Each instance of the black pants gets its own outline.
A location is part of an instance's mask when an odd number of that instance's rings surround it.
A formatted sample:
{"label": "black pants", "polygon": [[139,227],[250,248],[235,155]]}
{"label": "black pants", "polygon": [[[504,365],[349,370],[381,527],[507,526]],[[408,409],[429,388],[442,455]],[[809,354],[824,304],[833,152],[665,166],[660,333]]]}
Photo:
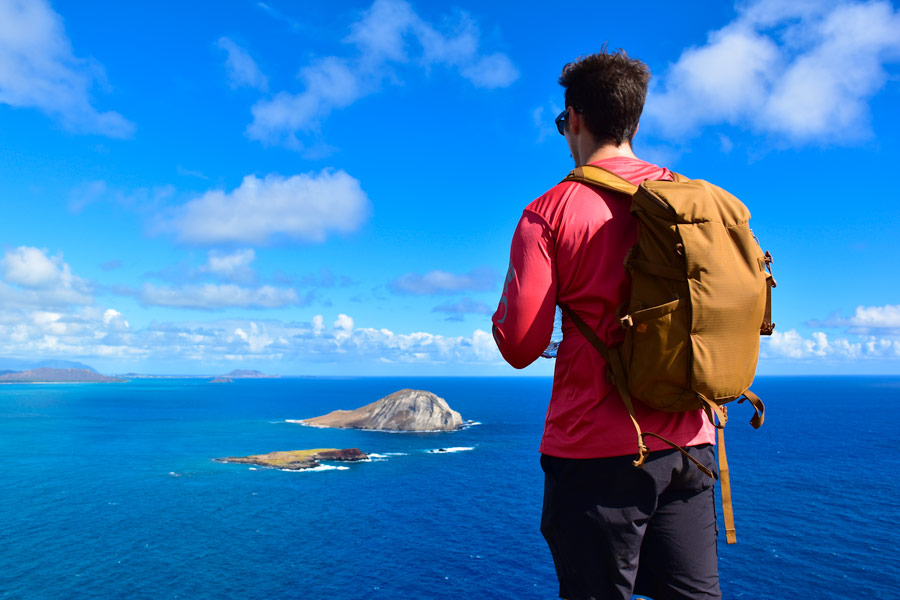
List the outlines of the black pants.
{"label": "black pants", "polygon": [[[720,600],[716,543],[717,531],[713,480],[675,450],[652,452],[642,469],[632,466],[633,456],[592,459],[566,459],[542,455],[541,464],[546,475],[541,530],[551,550],[560,584],[560,597],[569,600],[629,600],[633,594],[645,595],[655,600]],[[714,450],[711,444],[688,448],[688,452],[713,471],[717,471]]]}

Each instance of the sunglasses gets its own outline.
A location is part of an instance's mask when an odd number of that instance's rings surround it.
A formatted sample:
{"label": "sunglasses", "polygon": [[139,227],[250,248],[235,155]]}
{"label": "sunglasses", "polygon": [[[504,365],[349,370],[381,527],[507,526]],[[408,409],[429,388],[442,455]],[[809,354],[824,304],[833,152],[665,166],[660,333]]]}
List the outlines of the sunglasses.
{"label": "sunglasses", "polygon": [[583,113],[583,109],[579,107],[575,106],[571,106],[562,111],[555,119],[555,123],[557,127],[559,134],[564,136],[565,134],[566,125],[568,118],[569,109],[573,109],[576,113],[581,114]]}

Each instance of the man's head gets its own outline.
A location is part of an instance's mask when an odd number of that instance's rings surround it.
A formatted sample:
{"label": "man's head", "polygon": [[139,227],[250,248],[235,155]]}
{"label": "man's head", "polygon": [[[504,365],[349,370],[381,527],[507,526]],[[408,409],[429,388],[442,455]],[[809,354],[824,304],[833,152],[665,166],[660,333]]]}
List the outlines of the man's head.
{"label": "man's head", "polygon": [[637,129],[646,97],[650,74],[649,68],[641,61],[629,58],[623,50],[610,54],[604,46],[599,53],[579,58],[564,67],[558,82],[565,88],[565,105],[576,110],[583,117],[584,126],[598,144],[629,145]]}

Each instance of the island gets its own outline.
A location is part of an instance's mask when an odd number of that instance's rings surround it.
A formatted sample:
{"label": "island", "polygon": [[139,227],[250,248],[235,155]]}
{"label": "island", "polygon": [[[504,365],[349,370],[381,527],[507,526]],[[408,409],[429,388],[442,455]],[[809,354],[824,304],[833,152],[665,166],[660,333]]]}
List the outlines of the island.
{"label": "island", "polygon": [[221,378],[234,379],[269,379],[280,378],[280,375],[267,375],[257,370],[239,369],[235,369],[228,373],[220,376]]}
{"label": "island", "polygon": [[215,459],[220,462],[235,463],[240,463],[287,470],[303,470],[321,466],[319,460],[330,461],[353,462],[369,459],[367,455],[356,447],[348,449],[321,449],[281,451],[243,457],[230,457]]}
{"label": "island", "polygon": [[463,428],[463,421],[459,412],[451,409],[445,400],[430,392],[422,390],[402,389],[365,406],[352,410],[337,410],[322,416],[299,420],[288,420],[292,422],[315,427],[342,428],[388,431],[451,431]]}
{"label": "island", "polygon": [[124,379],[102,375],[91,369],[73,368],[59,368],[41,367],[28,370],[15,372],[9,372],[0,376],[0,383],[103,383],[124,382]]}

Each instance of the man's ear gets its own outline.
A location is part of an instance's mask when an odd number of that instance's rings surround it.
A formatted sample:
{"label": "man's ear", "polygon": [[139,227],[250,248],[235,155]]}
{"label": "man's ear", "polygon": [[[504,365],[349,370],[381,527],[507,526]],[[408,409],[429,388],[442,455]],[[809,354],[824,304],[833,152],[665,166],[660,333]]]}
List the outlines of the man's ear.
{"label": "man's ear", "polygon": [[578,134],[583,126],[583,115],[577,112],[570,106],[568,115],[569,125],[570,131],[573,136]]}

